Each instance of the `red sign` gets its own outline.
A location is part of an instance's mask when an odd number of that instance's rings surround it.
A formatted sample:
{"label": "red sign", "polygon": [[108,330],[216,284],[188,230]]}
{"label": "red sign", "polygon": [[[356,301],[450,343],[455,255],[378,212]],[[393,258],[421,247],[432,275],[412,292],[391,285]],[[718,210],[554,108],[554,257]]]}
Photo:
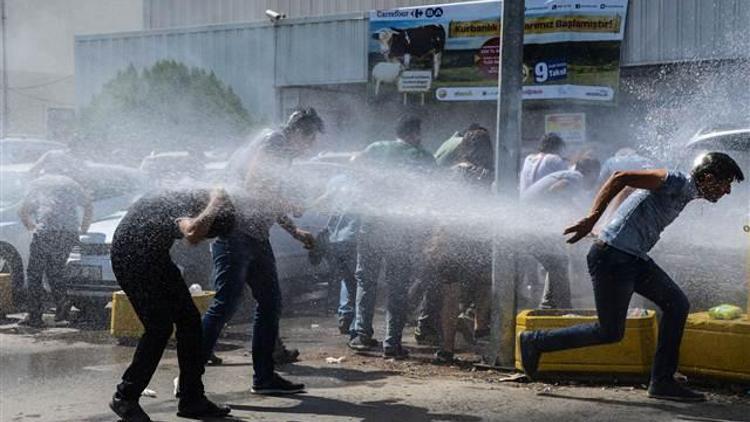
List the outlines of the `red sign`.
{"label": "red sign", "polygon": [[481,73],[486,77],[490,78],[492,77],[497,78],[498,76],[500,57],[500,37],[495,37],[486,41],[479,50],[476,59],[477,65]]}

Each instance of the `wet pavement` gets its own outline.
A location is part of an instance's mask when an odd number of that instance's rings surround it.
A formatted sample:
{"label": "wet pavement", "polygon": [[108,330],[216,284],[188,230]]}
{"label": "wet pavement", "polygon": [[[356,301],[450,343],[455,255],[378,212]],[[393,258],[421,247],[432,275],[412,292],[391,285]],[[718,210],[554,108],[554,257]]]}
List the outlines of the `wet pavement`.
{"label": "wet pavement", "polygon": [[[243,323],[229,327],[218,354],[226,360],[223,366],[207,367],[204,379],[210,397],[231,404],[235,421],[430,421],[434,420],[457,421],[497,420],[502,421],[577,421],[581,420],[654,421],[750,421],[750,396],[740,388],[702,386],[711,399],[703,404],[683,404],[648,399],[640,381],[615,384],[609,382],[501,383],[507,373],[475,370],[470,363],[448,367],[430,364],[432,349],[417,346],[411,342],[411,329],[407,328],[407,346],[412,350],[412,358],[400,362],[384,360],[374,353],[369,356],[354,354],[344,346],[345,338],[339,334],[333,317],[309,315],[283,319],[282,328],[287,345],[301,349],[301,361],[281,368],[282,374],[308,384],[307,394],[290,397],[257,397],[250,393],[251,360],[247,351],[249,326]],[[106,405],[119,378],[132,357],[133,347],[120,345],[107,332],[66,327],[39,330],[18,328],[13,324],[0,325],[0,421],[116,421]],[[173,377],[178,374],[175,349],[169,348],[149,388],[156,392],[156,397],[142,397],[141,404],[156,422],[184,420],[175,416],[176,400],[171,397]],[[341,363],[327,363],[326,358],[342,358]],[[382,315],[377,315],[376,324],[381,324]]]}

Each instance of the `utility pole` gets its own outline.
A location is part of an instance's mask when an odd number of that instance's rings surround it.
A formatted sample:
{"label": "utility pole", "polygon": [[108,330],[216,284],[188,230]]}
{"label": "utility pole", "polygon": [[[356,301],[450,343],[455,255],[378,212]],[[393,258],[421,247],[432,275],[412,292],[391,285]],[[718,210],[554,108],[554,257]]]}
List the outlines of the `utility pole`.
{"label": "utility pole", "polygon": [[0,20],[2,36],[2,40],[1,44],[2,48],[2,105],[0,109],[2,113],[0,120],[0,138],[4,138],[7,137],[8,114],[8,99],[7,101],[8,85],[7,58],[6,47],[7,49],[6,37],[7,33],[6,28],[6,23],[7,19],[6,12],[6,4],[5,0],[0,0]]}
{"label": "utility pole", "polygon": [[[521,141],[523,39],[524,29],[524,0],[503,0],[502,5],[500,64],[498,79],[499,91],[497,110],[497,126],[495,146],[495,193],[507,200],[518,201],[518,172]],[[496,233],[493,246],[491,329],[490,344],[484,358],[486,364],[501,367],[514,367],[514,361],[516,302],[516,281],[517,277],[515,251],[507,242],[500,242]]]}

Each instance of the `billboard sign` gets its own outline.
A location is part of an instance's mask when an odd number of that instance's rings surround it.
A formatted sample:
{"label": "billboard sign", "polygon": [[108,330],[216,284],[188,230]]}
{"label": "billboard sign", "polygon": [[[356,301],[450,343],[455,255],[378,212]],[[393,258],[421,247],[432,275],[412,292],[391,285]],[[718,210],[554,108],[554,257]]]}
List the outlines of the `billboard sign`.
{"label": "billboard sign", "polygon": [[[368,59],[372,85],[380,89],[370,89],[371,94],[380,99],[396,95],[404,72],[431,71],[430,92],[434,92],[433,101],[497,100],[502,2],[492,0],[441,5],[370,11]],[[524,100],[575,100],[612,103],[618,90],[620,49],[623,38],[628,0],[526,0],[524,29],[523,96]]]}

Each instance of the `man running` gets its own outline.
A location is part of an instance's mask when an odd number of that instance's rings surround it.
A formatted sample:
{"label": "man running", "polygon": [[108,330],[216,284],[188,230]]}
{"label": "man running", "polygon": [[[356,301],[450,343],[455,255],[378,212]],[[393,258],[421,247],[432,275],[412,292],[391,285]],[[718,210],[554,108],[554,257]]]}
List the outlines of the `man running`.
{"label": "man running", "polygon": [[654,398],[684,401],[704,401],[706,396],[679,385],[674,379],[678,364],[679,348],[689,309],[689,301],[683,292],[647,254],[659,239],[661,233],[680,213],[691,200],[702,198],[714,203],[731,192],[731,183],[744,181],[744,175],[735,161],[727,155],[719,152],[711,152],[702,156],[689,174],[662,169],[616,172],[607,181],[597,195],[589,215],[565,230],[564,234],[574,234],[567,243],[574,243],[588,235],[609,204],[627,187],[638,189],[624,200],[594,242],[587,257],[599,322],[546,331],[527,331],[520,334],[522,365],[528,377],[535,377],[541,353],[618,342],[624,337],[627,310],[632,294],[637,293],[652,301],[662,309],[657,348],[652,369],[648,396]]}

